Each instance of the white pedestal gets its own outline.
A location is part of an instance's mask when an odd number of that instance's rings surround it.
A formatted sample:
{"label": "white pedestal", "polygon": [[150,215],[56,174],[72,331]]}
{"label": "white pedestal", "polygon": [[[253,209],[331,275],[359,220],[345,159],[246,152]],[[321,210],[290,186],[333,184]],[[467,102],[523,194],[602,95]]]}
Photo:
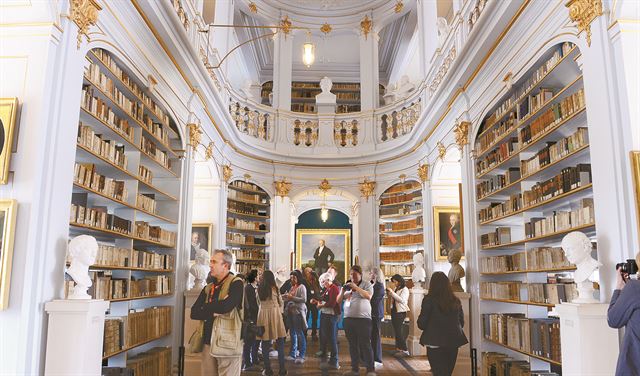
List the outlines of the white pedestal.
{"label": "white pedestal", "polygon": [[426,348],[420,344],[420,337],[422,332],[417,325],[417,320],[421,310],[422,301],[427,292],[428,291],[420,287],[413,287],[410,291],[409,306],[410,310],[409,314],[410,322],[408,341],[407,339],[409,351],[412,356],[422,356],[426,355]]}
{"label": "white pedestal", "polygon": [[619,349],[618,332],[608,327],[607,320],[607,314],[608,304],[587,304],[563,303],[555,307],[560,319],[562,362],[562,372],[564,376],[589,376],[612,375],[615,371]]}
{"label": "white pedestal", "polygon": [[101,375],[102,356],[105,312],[109,306],[109,302],[101,300],[54,300],[45,304],[45,310],[49,315],[46,352],[45,375],[59,375],[63,376],[74,375],[82,376]]}
{"label": "white pedestal", "polygon": [[464,317],[464,324],[463,331],[469,342],[469,343],[459,348],[456,364],[453,374],[455,376],[459,375],[462,376],[471,375],[471,343],[470,328],[471,324],[470,319],[470,304],[471,294],[466,292],[455,292],[455,294],[460,300],[462,305]]}
{"label": "white pedestal", "polygon": [[188,353],[188,342],[191,336],[197,328],[199,324],[199,320],[190,320],[190,309],[197,299],[202,289],[192,289],[184,293],[185,299],[184,316],[185,314],[184,327],[184,342],[185,350],[184,373],[185,376],[201,376],[201,353],[196,354]]}

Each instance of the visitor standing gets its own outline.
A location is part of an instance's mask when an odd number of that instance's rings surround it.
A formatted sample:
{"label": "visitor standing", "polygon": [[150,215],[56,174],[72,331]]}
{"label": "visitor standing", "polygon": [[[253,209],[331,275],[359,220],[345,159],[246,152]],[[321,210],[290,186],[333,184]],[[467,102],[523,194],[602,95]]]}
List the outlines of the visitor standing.
{"label": "visitor standing", "polygon": [[404,355],[409,355],[404,327],[404,322],[407,316],[407,312],[409,311],[408,301],[409,297],[409,290],[403,277],[396,273],[391,279],[394,288],[387,288],[389,295],[392,299],[391,318],[395,336],[395,344],[397,352]]}
{"label": "visitor standing", "polygon": [[[258,274],[258,269],[253,269],[246,275],[246,284],[244,290],[244,321],[256,325],[259,307],[257,296],[257,290],[258,284],[257,280]],[[243,357],[244,365],[243,370],[248,371],[260,371],[258,355],[258,350],[259,344],[254,333],[248,333],[244,340]]]}
{"label": "visitor standing", "polygon": [[370,302],[371,306],[372,327],[371,334],[371,342],[375,367],[378,368],[383,365],[382,358],[381,333],[381,324],[384,317],[385,278],[382,270],[378,268],[372,268],[370,272],[370,280],[373,287],[373,295]]}
{"label": "visitor standing", "polygon": [[307,314],[306,302],[307,298],[306,286],[302,283],[303,279],[302,274],[299,270],[293,270],[290,275],[292,287],[290,291],[283,296],[286,303],[285,308],[287,319],[289,322],[289,329],[292,341],[290,355],[288,359],[293,360],[298,364],[304,363],[306,352],[306,343],[305,332],[307,328],[306,318]]}
{"label": "visitor standing", "polygon": [[321,368],[323,363],[327,360],[327,347],[329,348],[330,354],[328,366],[334,369],[339,369],[337,339],[337,327],[341,311],[340,306],[337,301],[341,289],[333,283],[333,276],[329,273],[324,273],[319,278],[324,290],[318,300],[313,299],[311,303],[317,305],[317,309],[319,309],[321,314],[320,319],[320,348]]}
{"label": "visitor standing", "polygon": [[271,376],[274,374],[271,367],[270,354],[271,342],[275,340],[279,365],[279,370],[278,375],[282,376],[287,374],[285,367],[285,354],[284,345],[286,334],[283,318],[281,313],[283,309],[283,302],[276,284],[274,274],[270,270],[266,270],[263,274],[262,281],[258,288],[258,295],[260,302],[256,324],[259,330],[263,330],[262,335],[258,334],[258,338],[262,341],[262,349],[264,368],[263,376]]}

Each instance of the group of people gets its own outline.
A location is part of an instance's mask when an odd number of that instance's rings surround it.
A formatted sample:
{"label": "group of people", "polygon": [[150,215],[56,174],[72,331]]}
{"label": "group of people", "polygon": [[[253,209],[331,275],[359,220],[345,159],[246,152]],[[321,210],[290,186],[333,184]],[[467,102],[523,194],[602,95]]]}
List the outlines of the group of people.
{"label": "group of people", "polygon": [[[385,277],[380,269],[372,268],[365,277],[359,264],[349,269],[349,280],[342,284],[338,281],[338,271],[330,265],[320,276],[310,268],[291,271],[288,280],[279,286],[272,271],[251,270],[243,279],[230,272],[233,261],[233,255],[228,250],[215,250],[210,261],[210,273],[207,286],[202,290],[191,310],[191,319],[202,321],[201,335],[195,337],[202,346],[202,375],[240,376],[241,370],[260,371],[266,376],[275,375],[269,356],[278,354],[278,375],[287,375],[286,360],[302,365],[307,358],[307,332],[311,328],[311,340],[319,340],[319,350],[315,355],[321,359],[320,368],[340,370],[338,347],[338,326],[341,317],[350,355],[350,369],[344,375],[359,375],[360,366],[366,368],[367,376],[375,375],[375,369],[383,366],[380,331],[383,318],[385,294],[391,301],[391,319],[395,337],[396,356],[409,355],[406,341],[408,333],[404,325],[409,309],[409,290],[402,276],[392,275],[390,286],[385,289]],[[444,273],[435,272],[430,281],[429,293],[423,300],[417,324],[423,331],[420,343],[426,346],[433,374],[437,376],[451,375],[455,364],[458,348],[468,342],[462,330],[464,323],[461,303],[453,292],[448,278]],[[288,331],[290,339],[289,353],[285,355],[285,341]],[[260,347],[262,351],[262,367],[259,358]]]}

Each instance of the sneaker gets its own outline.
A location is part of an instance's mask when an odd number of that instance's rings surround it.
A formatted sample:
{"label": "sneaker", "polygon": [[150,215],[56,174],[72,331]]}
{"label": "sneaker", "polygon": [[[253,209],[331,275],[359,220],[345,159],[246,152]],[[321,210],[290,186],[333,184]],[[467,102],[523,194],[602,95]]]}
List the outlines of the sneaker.
{"label": "sneaker", "polygon": [[296,360],[296,358],[290,355],[288,356],[287,357],[286,355],[285,360],[294,361]]}
{"label": "sneaker", "polygon": [[376,369],[381,368],[383,367],[383,363],[381,362],[376,362],[378,361],[374,362],[374,365]]}
{"label": "sneaker", "polygon": [[402,349],[401,354],[405,356],[410,356],[410,354],[408,350],[403,350]]}
{"label": "sneaker", "polygon": [[294,362],[296,364],[303,364],[305,362],[305,358],[301,357],[297,358],[296,358]]}
{"label": "sneaker", "polygon": [[269,357],[272,358],[276,358],[278,357],[278,353],[277,350],[271,350],[269,353]]}

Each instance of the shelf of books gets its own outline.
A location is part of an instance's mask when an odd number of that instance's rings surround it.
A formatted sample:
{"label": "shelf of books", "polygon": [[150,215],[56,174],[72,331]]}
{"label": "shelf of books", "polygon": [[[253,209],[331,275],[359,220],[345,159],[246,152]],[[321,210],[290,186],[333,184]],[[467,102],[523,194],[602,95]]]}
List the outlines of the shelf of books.
{"label": "shelf of books", "polygon": [[[175,273],[176,244],[181,166],[175,149],[180,147],[179,137],[168,114],[153,98],[122,62],[105,50],[96,49],[87,53],[88,65],[84,73],[78,130],[70,222],[70,237],[85,234],[93,236],[98,240],[99,249],[95,263],[89,268],[92,285],[89,292],[94,299],[103,299],[111,302],[105,323],[103,362],[106,371],[112,367],[127,367],[135,370],[154,369],[158,375],[168,375],[171,367],[171,355],[170,340]],[[74,288],[74,282],[70,279],[65,282],[65,296]]]}
{"label": "shelf of books", "polygon": [[[393,185],[382,194],[379,201],[379,246],[380,268],[384,273],[388,288],[390,278],[396,274],[403,276],[411,288],[411,277],[413,270],[413,257],[416,252],[423,252],[424,246],[423,235],[422,190],[421,184],[416,181],[408,181]],[[391,313],[391,300],[389,296],[385,301],[385,319],[383,323],[383,333],[393,334],[392,329],[386,327],[391,325],[389,321]]]}
{"label": "shelf of books", "polygon": [[477,219],[480,244],[479,261],[483,344],[482,348],[483,374],[517,375],[521,374],[548,375],[561,374],[560,323],[554,312],[554,306],[562,302],[569,302],[577,296],[572,272],[575,268],[566,258],[560,244],[563,236],[572,231],[582,231],[595,240],[594,204],[591,177],[588,125],[585,108],[584,87],[580,70],[575,60],[578,54],[577,48],[568,42],[550,49],[509,91],[484,121],[475,143]]}
{"label": "shelf of books", "polygon": [[270,225],[270,198],[264,190],[255,184],[237,180],[231,182],[228,186],[227,209],[226,246],[234,253],[236,260],[236,270],[241,274],[246,274],[252,269],[267,269],[269,261],[268,244]]}

